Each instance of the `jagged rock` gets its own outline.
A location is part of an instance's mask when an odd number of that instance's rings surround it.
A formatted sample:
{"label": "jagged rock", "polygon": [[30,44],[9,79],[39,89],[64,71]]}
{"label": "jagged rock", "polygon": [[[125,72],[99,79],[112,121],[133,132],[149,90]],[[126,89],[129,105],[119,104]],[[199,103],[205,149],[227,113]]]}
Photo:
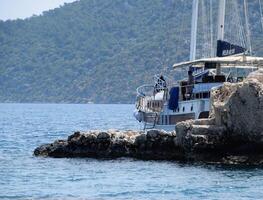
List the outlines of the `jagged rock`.
{"label": "jagged rock", "polygon": [[[221,126],[211,125],[199,125],[201,121],[196,121],[198,122],[191,120],[183,122],[182,122],[178,124],[176,128],[177,134],[177,145],[184,149],[184,150],[189,152],[192,151],[198,151],[215,149],[225,144],[224,140],[226,135],[226,131],[225,127]],[[204,120],[202,120],[202,124],[206,124]],[[210,123],[209,119],[208,121],[207,120],[208,124]]]}
{"label": "jagged rock", "polygon": [[215,124],[219,126],[226,126],[227,129],[232,139],[235,139],[243,141],[258,142],[263,142],[263,69],[257,71],[250,74],[247,79],[240,83],[236,84],[225,83],[223,87],[212,92],[212,115],[215,119]]}
{"label": "jagged rock", "polygon": [[88,141],[93,142],[95,141],[97,137],[95,136],[97,135],[90,133],[92,134],[87,134],[87,136],[86,136]]}
{"label": "jagged rock", "polygon": [[248,75],[247,79],[248,81],[254,79],[262,83],[263,83],[263,69],[259,69],[259,70],[253,72]]}
{"label": "jagged rock", "polygon": [[49,156],[54,157],[100,157],[104,158],[111,157],[109,158],[126,156],[145,159],[172,159],[176,157],[183,157],[181,151],[177,151],[177,147],[174,142],[175,134],[171,134],[163,131],[155,130],[150,130],[145,134],[138,131],[123,131],[111,130],[106,132],[104,131],[92,131],[85,133],[75,132],[73,135],[69,136],[67,140],[61,140],[47,145],[43,145],[37,148],[34,152],[35,155]]}
{"label": "jagged rock", "polygon": [[[220,163],[246,163],[246,161],[250,163],[256,162],[260,164],[263,153],[263,71],[262,69],[250,74],[247,79],[240,83],[226,83],[221,87],[212,91],[211,96],[211,105],[212,107],[209,119],[196,120],[191,120],[183,122],[177,124],[176,129],[177,135],[176,144],[189,153],[193,153],[189,156],[195,159],[212,160],[217,156]],[[251,161],[253,157],[258,157],[252,161]],[[199,156],[205,154],[206,157]]]}
{"label": "jagged rock", "polygon": [[140,135],[136,137],[134,145],[135,144],[137,146],[141,145],[139,144],[144,144],[147,140],[146,134],[143,133],[141,134]]}

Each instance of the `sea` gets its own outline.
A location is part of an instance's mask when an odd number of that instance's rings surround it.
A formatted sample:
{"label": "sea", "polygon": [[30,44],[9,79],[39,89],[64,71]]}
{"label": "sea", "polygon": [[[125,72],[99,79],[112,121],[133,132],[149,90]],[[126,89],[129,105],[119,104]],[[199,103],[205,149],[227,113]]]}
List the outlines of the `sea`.
{"label": "sea", "polygon": [[41,144],[52,142],[57,139],[64,139],[75,131],[116,129],[126,130],[130,129],[137,130],[142,128],[133,117],[134,105],[64,104],[0,104],[0,199],[79,199],[83,200],[124,199],[180,199],[209,199],[213,200],[222,199],[240,200],[245,199],[263,199],[263,168],[249,167],[239,167],[215,165],[208,165],[197,163],[183,163],[172,161],[144,161],[128,158],[122,158],[111,160],[107,159],[75,158],[56,158],[34,157],[33,150]]}

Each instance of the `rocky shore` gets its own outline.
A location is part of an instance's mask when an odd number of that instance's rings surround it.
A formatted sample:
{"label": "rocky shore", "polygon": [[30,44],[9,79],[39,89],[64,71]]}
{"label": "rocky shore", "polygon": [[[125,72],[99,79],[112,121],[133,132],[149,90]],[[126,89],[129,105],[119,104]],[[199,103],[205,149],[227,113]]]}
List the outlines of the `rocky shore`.
{"label": "rocky shore", "polygon": [[209,119],[191,120],[179,123],[176,127],[176,131],[170,133],[159,130],[150,130],[146,132],[134,131],[120,131],[116,130],[102,131],[76,132],[65,140],[58,140],[50,144],[43,145],[35,149],[34,154],[38,156],[63,157],[85,157],[104,158],[131,157],[141,159],[148,159],[188,161],[199,161],[207,163],[235,164],[254,165],[263,165],[263,70],[259,70],[250,74],[247,79],[240,83],[226,83],[218,89],[212,91],[211,98],[211,105],[212,107]]}
{"label": "rocky shore", "polygon": [[126,131],[111,130],[107,131],[90,131],[85,133],[83,132],[75,132],[73,135],[69,136],[67,140],[58,140],[51,144],[41,146],[34,151],[34,155],[38,155],[56,157],[86,157],[105,158],[128,157],[133,157],[143,159],[183,159],[182,154],[180,150],[176,144],[176,137],[175,133],[167,133],[163,131],[151,130],[146,133],[137,131]]}

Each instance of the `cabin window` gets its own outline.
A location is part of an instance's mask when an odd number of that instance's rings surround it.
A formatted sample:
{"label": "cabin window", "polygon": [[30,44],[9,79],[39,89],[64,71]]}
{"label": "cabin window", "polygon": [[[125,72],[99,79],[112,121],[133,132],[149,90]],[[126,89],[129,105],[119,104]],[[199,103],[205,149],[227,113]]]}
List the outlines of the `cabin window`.
{"label": "cabin window", "polygon": [[191,107],[191,111],[193,111],[193,104]]}
{"label": "cabin window", "polygon": [[183,107],[183,112],[185,112],[185,107]]}

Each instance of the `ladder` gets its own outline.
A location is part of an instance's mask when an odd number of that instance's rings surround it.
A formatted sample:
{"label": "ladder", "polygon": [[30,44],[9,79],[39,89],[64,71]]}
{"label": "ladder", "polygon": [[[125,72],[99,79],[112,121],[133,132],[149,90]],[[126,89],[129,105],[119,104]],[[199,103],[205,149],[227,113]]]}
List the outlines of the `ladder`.
{"label": "ladder", "polygon": [[147,118],[144,123],[144,130],[151,129],[155,128],[155,126],[159,118],[159,114],[154,112],[153,113],[149,113],[145,114],[147,113],[144,114],[147,115],[148,116],[144,116]]}

